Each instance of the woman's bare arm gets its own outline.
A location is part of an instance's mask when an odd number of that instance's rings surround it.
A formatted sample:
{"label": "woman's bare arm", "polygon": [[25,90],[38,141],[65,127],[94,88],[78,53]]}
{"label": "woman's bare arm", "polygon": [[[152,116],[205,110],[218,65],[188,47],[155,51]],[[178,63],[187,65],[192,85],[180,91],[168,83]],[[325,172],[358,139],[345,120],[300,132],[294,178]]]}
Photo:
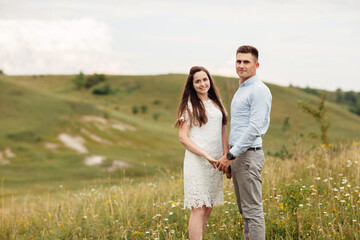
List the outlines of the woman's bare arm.
{"label": "woman's bare arm", "polygon": [[223,155],[227,154],[227,153],[229,150],[229,143],[228,136],[226,128],[226,125],[223,125],[222,128],[222,141],[223,151]]}
{"label": "woman's bare arm", "polygon": [[188,125],[183,121],[180,125],[179,128],[179,140],[185,147],[187,149],[193,153],[203,157],[208,160],[213,167],[216,168],[215,164],[216,162],[217,161],[213,158],[204,150],[191,140],[188,135],[190,130]]}

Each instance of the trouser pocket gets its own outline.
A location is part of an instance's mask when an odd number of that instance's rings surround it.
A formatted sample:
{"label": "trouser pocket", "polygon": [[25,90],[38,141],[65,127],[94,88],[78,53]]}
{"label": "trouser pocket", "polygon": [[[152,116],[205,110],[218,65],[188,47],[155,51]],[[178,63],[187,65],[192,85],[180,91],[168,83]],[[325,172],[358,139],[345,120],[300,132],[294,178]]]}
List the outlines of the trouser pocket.
{"label": "trouser pocket", "polygon": [[264,162],[264,155],[262,150],[258,150],[260,151],[250,151],[246,152],[244,160],[245,164],[245,167],[247,171],[248,181],[251,181],[256,180],[261,182],[261,172],[263,168]]}

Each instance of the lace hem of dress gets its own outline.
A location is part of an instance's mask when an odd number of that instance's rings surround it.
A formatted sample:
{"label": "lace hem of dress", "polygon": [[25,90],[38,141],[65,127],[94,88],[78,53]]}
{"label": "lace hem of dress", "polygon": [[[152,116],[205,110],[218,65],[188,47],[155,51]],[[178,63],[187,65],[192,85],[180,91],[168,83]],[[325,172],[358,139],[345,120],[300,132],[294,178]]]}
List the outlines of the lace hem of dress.
{"label": "lace hem of dress", "polygon": [[185,201],[184,206],[184,207],[190,209],[196,208],[200,208],[204,206],[208,207],[212,207],[225,204],[223,200],[214,200],[213,202],[207,201],[202,200],[202,201],[191,202],[186,203]]}

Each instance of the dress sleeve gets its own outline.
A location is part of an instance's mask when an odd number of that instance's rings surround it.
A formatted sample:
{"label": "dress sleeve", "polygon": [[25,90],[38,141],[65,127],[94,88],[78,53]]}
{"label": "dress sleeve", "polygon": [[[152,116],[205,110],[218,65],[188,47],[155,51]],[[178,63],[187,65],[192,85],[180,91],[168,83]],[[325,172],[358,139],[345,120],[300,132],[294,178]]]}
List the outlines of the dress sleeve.
{"label": "dress sleeve", "polygon": [[178,119],[181,121],[185,121],[188,126],[190,126],[190,123],[189,110],[191,114],[192,110],[192,106],[190,102],[188,102],[188,110],[185,110],[185,111],[181,117]]}
{"label": "dress sleeve", "polygon": [[190,121],[188,113],[188,111],[183,112],[185,113],[178,119],[182,122],[183,121],[185,121],[188,126],[190,126]]}

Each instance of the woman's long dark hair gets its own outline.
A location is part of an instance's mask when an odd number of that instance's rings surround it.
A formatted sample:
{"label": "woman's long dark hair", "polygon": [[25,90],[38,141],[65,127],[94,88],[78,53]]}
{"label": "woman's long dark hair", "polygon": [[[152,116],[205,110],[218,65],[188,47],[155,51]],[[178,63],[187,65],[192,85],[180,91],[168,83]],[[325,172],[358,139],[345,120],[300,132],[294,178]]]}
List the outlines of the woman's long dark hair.
{"label": "woman's long dark hair", "polygon": [[[220,100],[220,97],[217,90],[213,80],[210,74],[206,68],[199,66],[195,66],[191,68],[185,84],[180,104],[179,105],[177,113],[177,119],[175,122],[174,127],[179,127],[182,121],[180,118],[185,115],[186,110],[188,114],[190,122],[190,126],[195,125],[199,125],[200,127],[208,121],[206,113],[205,108],[202,102],[199,98],[196,91],[193,86],[194,74],[203,70],[207,75],[210,82],[210,88],[208,92],[208,96],[218,107],[222,113],[223,117],[222,120],[222,124],[225,125],[227,124],[227,117],[225,113],[225,110]],[[192,107],[192,112],[188,106],[188,102],[190,102]]]}

